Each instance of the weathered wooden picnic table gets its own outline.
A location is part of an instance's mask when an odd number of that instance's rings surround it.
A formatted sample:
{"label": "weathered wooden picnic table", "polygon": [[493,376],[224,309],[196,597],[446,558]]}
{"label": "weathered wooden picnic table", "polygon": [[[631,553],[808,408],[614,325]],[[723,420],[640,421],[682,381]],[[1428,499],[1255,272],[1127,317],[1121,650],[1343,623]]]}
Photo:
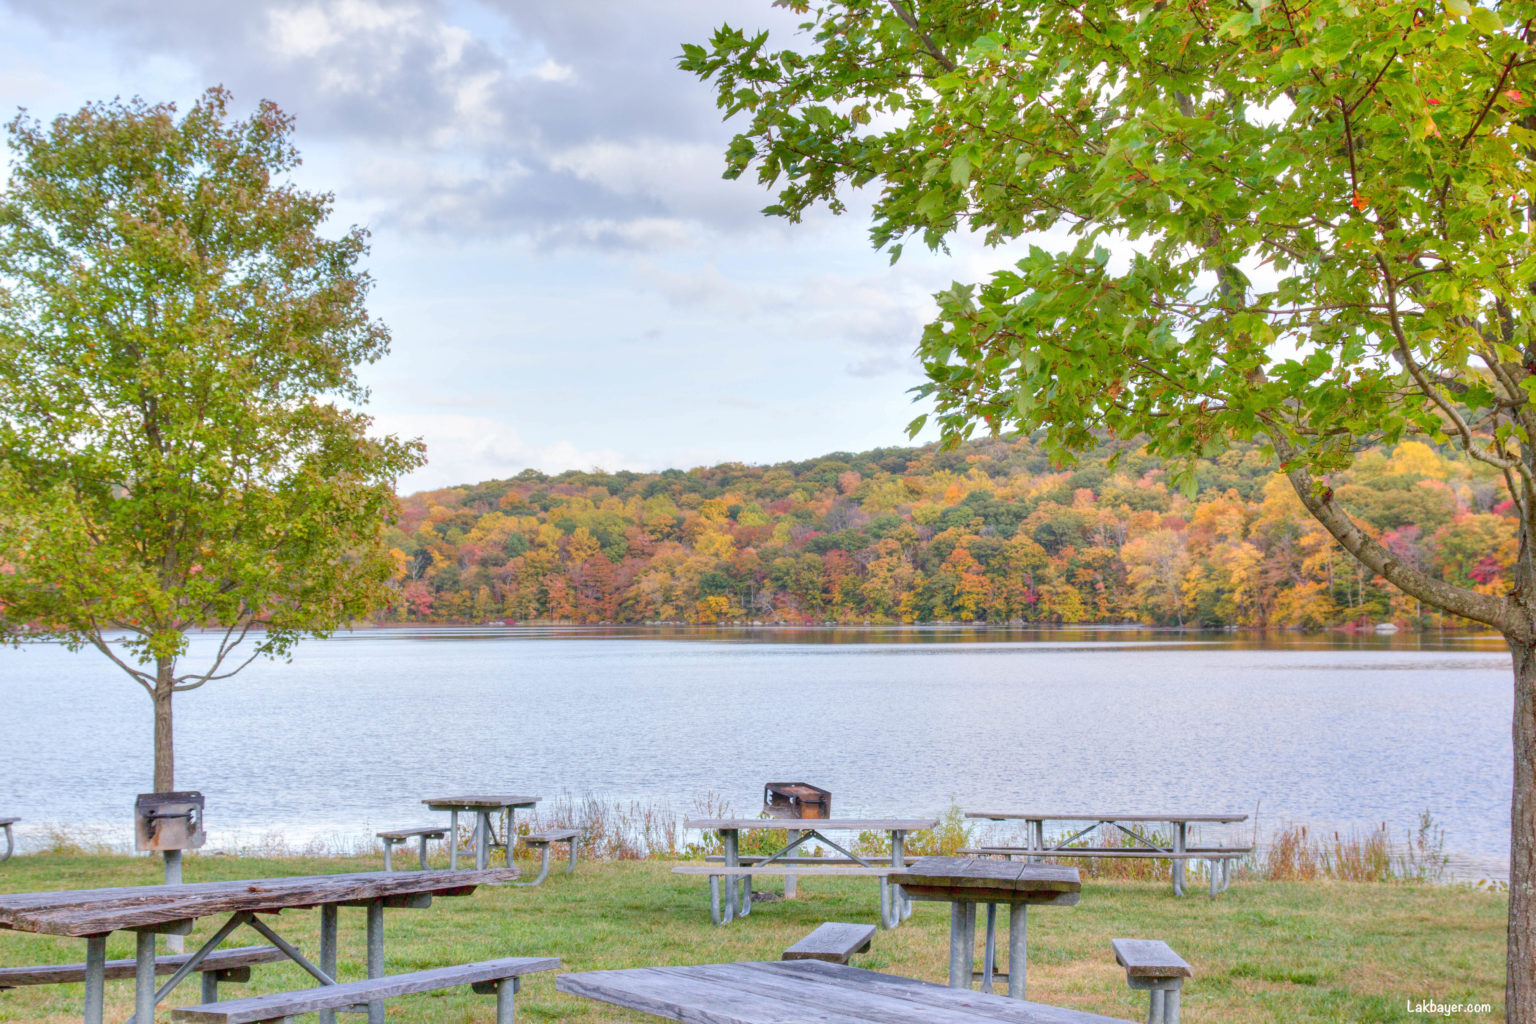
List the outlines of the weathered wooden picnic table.
{"label": "weathered wooden picnic table", "polygon": [[[1018,820],[1025,822],[1025,846],[986,846],[962,852],[1006,856],[1025,855],[1033,862],[1043,857],[1096,857],[1169,859],[1172,864],[1172,883],[1175,896],[1184,896],[1186,885],[1186,862],[1191,859],[1204,859],[1210,863],[1210,890],[1213,897],[1229,885],[1231,861],[1253,852],[1251,847],[1223,846],[1189,847],[1188,828],[1190,824],[1228,824],[1246,821],[1248,815],[1240,813],[1157,813],[1123,812],[1096,813],[1080,812],[1053,813],[1031,812],[966,812],[965,818],[997,821]],[[1071,847],[1067,845],[1096,832],[1117,831],[1129,845],[1088,847]],[[1129,826],[1139,824],[1169,824],[1172,831],[1171,846],[1160,846]],[[1083,825],[1063,838],[1048,842],[1045,837],[1046,821]]]}
{"label": "weathered wooden picnic table", "polygon": [[[434,798],[421,801],[433,810],[450,812],[450,824],[448,836],[449,862],[450,869],[456,869],[459,850],[457,826],[459,813],[473,813],[477,816],[474,837],[474,857],[476,870],[488,869],[490,847],[497,845],[505,845],[505,863],[509,868],[513,863],[515,832],[515,811],[520,808],[531,809],[540,801],[541,797],[518,795],[480,795]],[[491,820],[493,815],[504,817],[504,840],[498,840]]]}
{"label": "weathered wooden picnic table", "polygon": [[890,877],[891,883],[900,885],[910,899],[951,903],[949,987],[969,989],[972,982],[977,905],[986,906],[983,964],[980,980],[982,993],[991,993],[996,959],[996,905],[1005,903],[1010,909],[1008,991],[1010,998],[1025,999],[1027,959],[1027,913],[1029,905],[1072,906],[1080,900],[1081,883],[1077,868],[1027,864],[960,857],[926,857]]}
{"label": "weathered wooden picnic table", "polygon": [[556,990],[690,1024],[1027,1024],[1126,1024],[1119,1019],[1037,1003],[954,989],[936,984],[818,960],[693,965],[570,973],[557,977]]}
{"label": "weathered wooden picnic table", "polygon": [[[879,880],[879,903],[881,924],[890,929],[910,915],[911,908],[900,892],[887,884],[886,876],[906,865],[905,839],[908,832],[935,828],[936,818],[920,819],[851,818],[841,819],[710,818],[685,820],[685,827],[720,832],[724,856],[723,867],[686,865],[674,868],[674,873],[709,875],[711,891],[711,918],[717,924],[728,924],[734,917],[750,915],[752,874],[877,876]],[[825,836],[827,832],[884,831],[888,836],[891,851],[888,865],[878,865]],[[743,830],[761,829],[789,833],[787,844],[769,856],[746,858],[751,862],[744,865],[739,853],[739,834]],[[790,856],[814,839],[843,855],[842,860]],[[726,879],[722,913],[718,880]]]}
{"label": "weathered wooden picnic table", "polygon": [[[367,977],[384,977],[384,909],[388,907],[425,908],[434,896],[464,896],[480,885],[512,881],[520,873],[514,868],[475,871],[380,872],[0,895],[0,929],[86,939],[84,1024],[103,1024],[107,936],[116,931],[136,932],[135,1013],[129,1021],[151,1024],[155,1007],[231,934],[244,925],[252,928],[323,985],[336,984],[338,909],[343,906],[364,907],[367,914]],[[156,986],[155,934],[188,934],[197,918],[226,915],[230,918],[160,986]],[[317,907],[321,910],[319,964],[314,964],[259,916]],[[383,1002],[368,1003],[368,1024],[383,1024]],[[334,1011],[324,1011],[322,1021],[334,1021]]]}

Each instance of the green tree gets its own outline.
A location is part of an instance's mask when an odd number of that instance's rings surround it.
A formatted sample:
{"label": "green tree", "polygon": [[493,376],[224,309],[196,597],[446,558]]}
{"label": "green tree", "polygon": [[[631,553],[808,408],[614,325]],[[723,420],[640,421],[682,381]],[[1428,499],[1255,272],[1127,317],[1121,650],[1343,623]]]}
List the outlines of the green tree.
{"label": "green tree", "polygon": [[[103,652],[154,699],[154,788],[174,789],[173,696],[232,675],[258,656],[285,656],[300,637],[323,635],[382,603],[393,566],[383,533],[394,508],[393,480],[421,462],[420,443],[371,436],[355,367],[385,354],[389,332],[366,313],[365,232],[355,227],[334,240],[321,235],[332,197],[303,191],[282,179],[298,163],[289,118],[270,102],[245,121],[230,117],[228,93],[213,88],[178,120],[175,107],[135,101],[92,104],[45,127],[21,115],[8,126],[13,168],[0,209],[0,631],[12,641],[44,637]],[[215,629],[216,647],[209,661],[185,665],[189,630]]]}
{"label": "green tree", "polygon": [[[1152,452],[1186,464],[1235,440],[1260,439],[1274,455],[1309,513],[1368,568],[1426,604],[1490,625],[1507,637],[1515,663],[1514,768],[1507,1016],[1536,1021],[1536,461],[1536,315],[1532,231],[1536,3],[1446,0],[1414,5],[1367,0],[979,2],[971,0],[783,2],[808,16],[799,46],[776,50],[767,36],[721,27],[707,45],[685,45],[681,65],[715,84],[723,111],[748,121],[728,150],[728,177],[755,170],[778,194],[768,212],[794,220],[818,203],[841,211],[845,186],[873,192],[872,240],[895,256],[912,236],[937,249],[965,228],[996,244],[1054,231],[1055,252],[1038,245],[987,280],[946,289],[919,345],[938,422],[950,441],[981,427],[1039,430],[1052,456],[1067,461],[1103,433],[1146,439]],[[1505,592],[1483,593],[1434,578],[1396,558],[1349,515],[1330,483],[1364,445],[1413,437],[1453,444],[1499,473],[1520,513],[1519,557]]]}

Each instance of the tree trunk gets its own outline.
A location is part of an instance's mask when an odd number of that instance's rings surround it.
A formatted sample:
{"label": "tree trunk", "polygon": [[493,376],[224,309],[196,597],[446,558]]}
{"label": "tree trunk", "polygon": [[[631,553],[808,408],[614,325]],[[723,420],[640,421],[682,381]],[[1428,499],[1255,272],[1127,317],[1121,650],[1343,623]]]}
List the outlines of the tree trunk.
{"label": "tree trunk", "polygon": [[153,695],[154,715],[154,792],[169,792],[174,790],[174,756],[172,702],[175,659],[159,658],[156,663],[156,687]]}
{"label": "tree trunk", "polygon": [[1515,702],[1513,718],[1513,787],[1511,813],[1510,894],[1507,942],[1506,1020],[1536,1022],[1536,643],[1509,638],[1515,673]]}

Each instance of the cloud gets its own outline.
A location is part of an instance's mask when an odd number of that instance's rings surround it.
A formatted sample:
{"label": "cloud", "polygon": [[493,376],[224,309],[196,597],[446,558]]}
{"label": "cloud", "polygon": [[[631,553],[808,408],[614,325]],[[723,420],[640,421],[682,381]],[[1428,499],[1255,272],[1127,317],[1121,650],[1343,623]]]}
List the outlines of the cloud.
{"label": "cloud", "polygon": [[760,228],[763,196],[747,185],[719,181],[729,129],[721,124],[711,89],[674,66],[683,40],[704,40],[718,23],[789,25],[794,17],[755,0],[676,0],[662,5],[609,0],[465,0],[251,0],[237,4],[179,0],[143,5],[114,0],[0,0],[59,36],[101,38],[124,65],[172,60],[194,80],[227,85],[242,104],[269,97],[297,118],[299,147],[338,146],[352,183],[326,183],[368,202],[377,225],[408,233],[528,238],[539,244],[614,249],[666,249],[711,233],[738,234]]}
{"label": "cloud", "polygon": [[428,465],[404,478],[398,486],[401,493],[513,476],[528,467],[552,474],[572,469],[637,470],[651,468],[612,449],[584,449],[566,440],[530,442],[517,430],[497,419],[455,414],[381,414],[375,417],[374,432],[422,438],[427,446]]}

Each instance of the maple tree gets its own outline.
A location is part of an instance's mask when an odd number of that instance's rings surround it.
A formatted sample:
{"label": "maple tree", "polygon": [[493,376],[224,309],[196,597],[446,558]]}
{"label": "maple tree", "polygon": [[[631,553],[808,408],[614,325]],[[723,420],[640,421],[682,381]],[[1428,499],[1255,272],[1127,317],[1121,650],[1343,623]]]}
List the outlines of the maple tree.
{"label": "maple tree", "polygon": [[[1515,656],[1507,1015],[1536,1021],[1536,420],[1532,220],[1535,123],[1530,109],[1536,5],[1518,2],[1402,4],[1351,0],[1168,0],[977,3],[973,0],[780,2],[808,17],[794,47],[723,26],[706,45],[685,45],[681,66],[714,83],[721,108],[747,122],[727,153],[729,176],[752,170],[778,193],[770,212],[795,220],[817,203],[842,210],[846,187],[873,191],[872,240],[896,256],[908,238],[939,248],[964,229],[998,245],[1052,230],[1067,241],[1040,245],[984,281],[948,288],[918,345],[938,423],[949,440],[981,428],[1034,430],[1061,460],[1094,445],[1098,431],[1145,438],[1151,450],[1186,466],[1234,441],[1259,440],[1273,453],[1307,511],[1358,561],[1417,600],[1497,628]],[[1451,442],[1465,458],[1495,469],[1516,512],[1517,544],[1511,577],[1497,590],[1435,575],[1403,559],[1362,525],[1331,480],[1369,445],[1414,436]]]}
{"label": "maple tree", "polygon": [[[0,635],[15,642],[49,637],[100,651],[151,695],[154,712],[154,787],[174,789],[173,697],[228,676],[258,656],[284,656],[303,635],[323,635],[381,604],[395,566],[381,536],[394,507],[393,480],[421,462],[419,443],[371,436],[355,367],[385,354],[389,332],[364,309],[370,279],[357,265],[367,249],[363,230],[323,237],[331,197],[301,190],[282,179],[297,163],[289,118],[269,102],[244,121],[230,117],[228,93],[213,88],[178,119],[174,107],[134,101],[92,104],[45,127],[21,115],[10,123],[11,176],[0,203]],[[186,664],[190,631],[214,629],[214,649],[205,663]]]}

